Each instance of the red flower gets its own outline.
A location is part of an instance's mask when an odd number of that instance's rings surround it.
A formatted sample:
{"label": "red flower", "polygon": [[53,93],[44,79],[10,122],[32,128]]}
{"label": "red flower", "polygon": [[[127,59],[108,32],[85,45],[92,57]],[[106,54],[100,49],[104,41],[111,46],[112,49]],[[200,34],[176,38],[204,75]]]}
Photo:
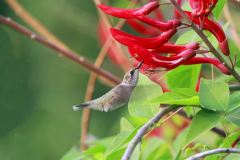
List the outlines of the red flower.
{"label": "red flower", "polygon": [[[230,54],[228,43],[226,36],[223,30],[219,24],[213,20],[211,20],[207,18],[206,17],[202,25],[202,29],[206,30],[212,33],[217,39],[218,40],[221,51],[227,56]],[[186,12],[188,11],[184,12],[189,16],[190,20],[191,18],[193,22],[194,23],[198,25],[201,25],[201,21],[199,19],[192,17],[192,16],[191,12]]]}
{"label": "red flower", "polygon": [[181,22],[178,20],[172,20],[165,22],[159,21],[158,19],[154,19],[146,16],[147,15],[151,12],[158,7],[159,7],[159,3],[156,1],[154,1],[147,4],[140,8],[136,9],[124,9],[120,8],[112,7],[102,4],[101,4],[97,6],[104,12],[115,17],[127,19],[135,19],[139,20],[143,22],[159,29],[160,30],[168,30],[177,27],[181,25]]}
{"label": "red flower", "polygon": [[193,10],[191,13],[192,16],[195,17],[206,17],[210,14],[212,10],[215,6],[217,2],[217,0],[189,0],[190,5]]}
{"label": "red flower", "polygon": [[[124,18],[128,20],[128,23],[132,25],[136,30],[140,32],[155,35],[151,38],[143,38],[129,34],[120,30],[111,28],[110,31],[115,40],[122,44],[127,46],[130,54],[138,61],[143,61],[144,65],[142,66],[149,68],[149,69],[164,68],[168,70],[174,69],[180,65],[188,65],[195,64],[210,63],[214,65],[224,73],[229,74],[227,68],[217,59],[214,58],[198,57],[195,56],[200,53],[205,53],[198,51],[199,47],[199,43],[195,42],[183,45],[178,45],[172,44],[168,42],[173,36],[177,31],[177,27],[181,25],[180,20],[174,19],[166,22],[162,22],[161,20],[152,18],[147,16],[150,12],[155,10],[159,7],[159,3],[157,1],[153,1],[140,8],[134,9],[124,9],[112,7],[101,4],[99,7],[106,13],[119,18]],[[221,27],[214,21],[206,18],[202,25],[204,30],[210,31],[217,39],[219,43],[220,48],[225,55],[229,55],[229,49],[226,37]],[[210,12],[212,8],[216,3],[210,5],[211,0],[209,0],[207,4],[202,4],[202,1],[191,1],[191,5],[194,9],[194,13],[188,12],[185,13],[192,19],[194,23],[201,25],[202,20],[198,18],[194,18],[195,15],[202,16],[207,16]],[[156,28],[162,32],[162,33],[148,31],[146,27],[138,22],[138,21],[142,22]],[[177,1],[181,4],[181,0]],[[156,37],[155,33],[159,33]],[[200,7],[203,10],[199,10]]]}
{"label": "red flower", "polygon": [[156,37],[152,38],[142,38],[135,36],[132,35],[117,29],[111,28],[110,30],[112,34],[112,35],[116,40],[122,44],[127,45],[125,46],[130,46],[130,47],[134,45],[142,46],[142,47],[150,49],[157,48],[161,46],[169,40],[177,31],[176,29],[172,29],[162,33],[162,34]]}

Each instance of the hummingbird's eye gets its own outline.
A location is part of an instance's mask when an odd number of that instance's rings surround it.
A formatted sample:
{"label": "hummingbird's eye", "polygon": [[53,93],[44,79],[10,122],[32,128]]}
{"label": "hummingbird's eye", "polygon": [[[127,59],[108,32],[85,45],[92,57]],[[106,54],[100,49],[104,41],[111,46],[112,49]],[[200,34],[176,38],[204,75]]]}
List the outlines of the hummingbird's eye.
{"label": "hummingbird's eye", "polygon": [[134,70],[130,71],[130,74],[133,75],[134,74]]}

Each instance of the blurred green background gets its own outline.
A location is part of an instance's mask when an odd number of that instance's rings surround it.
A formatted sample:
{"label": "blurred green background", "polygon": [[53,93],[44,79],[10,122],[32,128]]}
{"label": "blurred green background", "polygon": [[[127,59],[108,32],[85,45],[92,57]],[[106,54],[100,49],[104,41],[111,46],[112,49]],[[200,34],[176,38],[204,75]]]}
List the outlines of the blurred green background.
{"label": "blurred green background", "polygon": [[[29,159],[42,160],[50,160],[59,159],[73,146],[79,144],[80,130],[81,112],[73,112],[71,106],[83,101],[89,74],[79,65],[65,58],[57,56],[52,50],[41,45],[25,37],[6,27],[1,26],[0,31],[0,160],[25,160]],[[100,47],[97,37],[97,27],[98,17],[93,1],[81,0],[30,0],[20,0],[19,2],[37,19],[41,22],[53,33],[73,49],[94,62]],[[120,117],[128,110],[124,108],[107,114],[93,111],[90,126],[90,133],[99,138],[111,135],[118,131]],[[0,1],[0,14],[10,17],[20,23],[29,28],[24,22],[20,20],[4,1]],[[93,97],[98,97],[110,88],[98,81]],[[120,70],[112,65],[108,60],[104,64],[104,68],[111,71],[119,72]],[[119,75],[123,75],[120,71]]]}
{"label": "blurred green background", "polygon": [[[0,26],[0,160],[52,160],[59,159],[73,147],[79,145],[80,131],[81,112],[73,112],[71,106],[84,101],[85,92],[89,75],[81,66],[65,58],[57,56],[55,52],[50,49],[27,38],[6,27]],[[29,12],[59,38],[67,44],[71,48],[81,54],[92,62],[94,62],[100,49],[97,33],[98,16],[93,1],[85,0],[18,0]],[[110,136],[118,132],[120,119],[127,111],[126,107],[110,113],[102,113],[93,111],[90,126],[90,133],[98,138]],[[0,13],[13,19],[29,28],[24,22],[19,19],[3,0],[0,3]],[[98,97],[110,89],[110,88],[98,81],[93,97]],[[104,64],[104,68],[120,76],[123,74],[118,68],[106,60]],[[235,13],[238,12],[239,7],[231,5],[230,7],[235,9]],[[239,14],[234,14],[234,19],[238,19]],[[240,23],[236,23],[240,29]],[[121,0],[127,2],[129,0]]]}

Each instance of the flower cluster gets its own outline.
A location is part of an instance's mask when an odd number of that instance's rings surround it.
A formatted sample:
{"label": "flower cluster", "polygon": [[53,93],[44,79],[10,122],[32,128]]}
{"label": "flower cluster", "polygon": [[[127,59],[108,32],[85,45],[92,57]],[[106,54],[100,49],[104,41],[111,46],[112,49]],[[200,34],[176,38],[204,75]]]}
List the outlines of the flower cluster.
{"label": "flower cluster", "polygon": [[[195,42],[183,45],[177,45],[169,42],[172,37],[176,34],[180,26],[185,25],[181,23],[181,16],[175,11],[175,18],[165,22],[159,8],[159,1],[151,1],[142,7],[135,9],[125,9],[113,7],[102,4],[98,5],[101,10],[110,15],[116,17],[126,19],[128,23],[137,31],[144,34],[155,37],[149,38],[143,38],[129,34],[118,29],[111,28],[110,31],[115,40],[128,47],[129,52],[138,62],[143,61],[145,69],[149,69],[164,68],[168,70],[174,69],[180,65],[186,65],[207,63],[211,63],[224,73],[229,74],[227,69],[217,58],[201,57],[196,55],[208,53],[205,51],[201,51],[199,43]],[[227,56],[229,55],[229,49],[227,40],[224,32],[219,24],[213,20],[209,19],[209,15],[216,4],[218,0],[189,0],[193,12],[185,11],[185,12],[192,22],[200,26],[204,30],[211,32],[215,36],[219,43],[219,46],[223,54]],[[155,12],[155,18],[151,17],[149,14]],[[177,1],[181,5],[181,0]]]}

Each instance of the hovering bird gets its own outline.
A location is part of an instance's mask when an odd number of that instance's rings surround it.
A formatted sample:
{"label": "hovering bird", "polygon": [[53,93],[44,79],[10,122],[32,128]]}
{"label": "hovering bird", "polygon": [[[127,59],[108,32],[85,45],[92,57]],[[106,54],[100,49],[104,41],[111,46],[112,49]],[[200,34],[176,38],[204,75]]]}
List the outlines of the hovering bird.
{"label": "hovering bird", "polygon": [[114,110],[128,103],[130,97],[133,90],[136,86],[138,82],[139,74],[139,70],[143,62],[143,61],[139,63],[137,67],[129,71],[125,74],[123,79],[121,83],[116,86],[108,92],[106,93],[102,96],[94,100],[77,105],[74,105],[73,108],[74,111],[77,111],[82,108],[88,108],[101,111],[105,111],[106,112]]}

